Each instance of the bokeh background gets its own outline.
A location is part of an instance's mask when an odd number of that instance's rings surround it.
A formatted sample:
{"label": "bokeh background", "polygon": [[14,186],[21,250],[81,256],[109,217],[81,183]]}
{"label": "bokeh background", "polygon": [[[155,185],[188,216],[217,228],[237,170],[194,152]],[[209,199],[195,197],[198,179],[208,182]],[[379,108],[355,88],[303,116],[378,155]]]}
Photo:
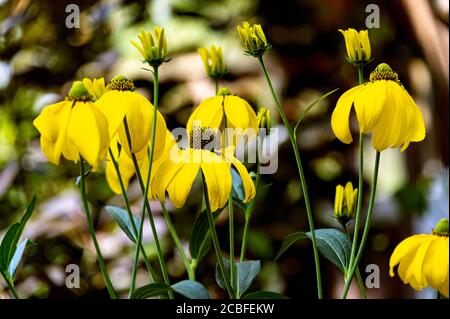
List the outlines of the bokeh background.
{"label": "bokeh background", "polygon": [[[107,298],[87,229],[75,180],[78,173],[77,166],[66,160],[59,166],[48,164],[40,149],[38,133],[31,123],[43,107],[64,98],[73,80],[102,76],[109,80],[117,74],[123,74],[133,80],[141,93],[150,98],[152,81],[130,40],[135,39],[141,27],[149,31],[156,24],[166,28],[171,60],[160,68],[161,109],[169,128],[184,126],[191,111],[204,98],[214,94],[214,86],[205,75],[196,48],[213,44],[222,45],[229,73],[221,84],[249,101],[254,107],[265,106],[272,110],[273,122],[279,123],[273,101],[256,60],[242,54],[235,27],[243,20],[262,24],[273,49],[266,56],[266,61],[288,118],[294,121],[308,104],[326,91],[341,88],[307,115],[299,131],[299,140],[317,227],[340,227],[332,216],[335,186],[350,181],[357,183],[357,144],[344,145],[335,138],[330,128],[330,116],[339,95],[356,84],[355,70],[345,59],[344,41],[338,29],[348,28],[365,29],[366,6],[373,2],[380,7],[380,28],[369,30],[375,60],[366,69],[365,76],[381,62],[388,62],[399,74],[401,80],[421,108],[426,122],[427,136],[422,143],[413,143],[404,154],[397,149],[382,152],[381,169],[372,229],[360,267],[364,277],[366,264],[377,264],[380,268],[380,289],[367,289],[370,298],[408,298],[433,296],[432,292],[416,293],[397,278],[388,276],[388,260],[395,246],[405,237],[418,232],[429,232],[437,221],[448,214],[448,66],[449,38],[447,0],[341,1],[286,0],[282,1],[242,0],[66,1],[0,0],[0,235],[24,210],[34,193],[38,199],[37,208],[23,235],[35,242],[27,252],[17,276],[17,288],[21,296],[32,298]],[[277,262],[273,261],[285,235],[307,228],[303,198],[290,145],[283,139],[279,146],[279,167],[276,174],[263,176],[262,182],[268,186],[258,198],[251,224],[248,258],[262,260],[262,272],[252,288],[277,291],[293,298],[316,299],[314,268],[311,245],[305,241],[291,247]],[[122,205],[121,199],[110,191],[101,171],[88,178],[89,199],[95,213],[97,233],[115,288],[125,291],[128,287],[133,250],[130,242],[102,208],[107,204]],[[176,210],[169,206],[173,219],[181,237],[187,243],[200,200],[200,186],[195,185],[185,208]],[[163,219],[155,202],[154,212],[173,283],[186,277],[182,263],[167,232]],[[326,297],[337,297],[342,287],[342,276],[332,264],[322,258],[322,271]],[[214,282],[214,255],[210,253],[198,269],[198,278],[216,298],[225,296]],[[67,289],[65,268],[69,263],[81,266],[81,288]],[[69,29],[65,26],[66,6],[72,2],[80,6],[80,29]],[[365,187],[370,185],[374,154],[368,138],[366,150]],[[227,214],[222,214],[217,225],[223,248],[227,247]],[[139,211],[142,201],[138,186],[132,182],[129,192],[135,211]],[[146,248],[157,266],[151,234],[145,231]],[[237,209],[237,243],[240,243],[244,215]],[[139,286],[147,283],[147,276],[143,268],[138,275]],[[0,279],[0,298],[8,298],[4,282]],[[356,285],[350,292],[351,297],[359,297]]]}

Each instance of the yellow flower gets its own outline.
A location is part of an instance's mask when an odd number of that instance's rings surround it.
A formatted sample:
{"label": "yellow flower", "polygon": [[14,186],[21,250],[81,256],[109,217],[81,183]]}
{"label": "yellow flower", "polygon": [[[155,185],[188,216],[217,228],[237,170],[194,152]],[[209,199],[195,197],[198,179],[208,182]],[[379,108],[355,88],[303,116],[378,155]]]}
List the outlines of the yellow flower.
{"label": "yellow flower", "polygon": [[227,131],[228,143],[226,146],[235,145],[244,137],[250,138],[256,136],[258,128],[256,114],[249,104],[243,99],[237,96],[229,95],[229,91],[223,88],[219,91],[218,95],[204,100],[196,108],[188,120],[186,128],[188,132],[192,132],[194,125],[204,127],[208,127],[213,129],[228,128],[235,129],[232,131]]}
{"label": "yellow flower", "polygon": [[75,81],[68,95],[65,100],[45,107],[37,118],[33,121],[33,125],[37,128],[41,135],[40,139],[42,151],[51,163],[58,165],[60,161],[61,155],[67,159],[76,162],[80,161],[80,155],[92,166],[95,171],[100,161],[105,158],[109,143],[108,128],[108,123],[106,118],[103,114],[92,101],[92,98],[84,85],[79,81]]}
{"label": "yellow flower", "polygon": [[[230,195],[232,187],[231,164],[237,170],[241,177],[243,182],[245,197],[243,202],[247,202],[255,196],[255,187],[253,181],[244,165],[237,160],[232,154],[232,150],[225,151],[220,156],[208,150],[202,148],[202,142],[200,148],[194,148],[195,144],[191,142],[191,147],[183,150],[179,149],[175,146],[170,151],[167,158],[159,164],[156,171],[151,181],[151,187],[152,197],[164,202],[165,200],[165,192],[167,192],[171,201],[175,207],[183,207],[200,169],[205,179],[212,212],[224,207]],[[204,134],[208,134],[206,129],[201,129]],[[195,127],[195,131],[201,128]]]}
{"label": "yellow flower", "polygon": [[395,249],[390,259],[389,265],[391,278],[395,275],[393,270],[396,265],[399,265],[398,270],[398,274],[403,282],[409,285],[416,290],[420,290],[427,287],[431,287],[437,290],[448,299],[449,295],[449,250],[448,219],[443,219],[438,224],[432,234],[424,234],[414,235],[403,240]]}
{"label": "yellow flower", "polygon": [[355,210],[355,206],[357,199],[357,194],[358,190],[357,188],[353,189],[353,186],[351,182],[347,182],[344,189],[344,187],[338,184],[336,187],[335,203],[334,210],[334,217],[340,221],[345,226],[353,217]]}
{"label": "yellow flower", "polygon": [[166,59],[167,51],[167,42],[165,34],[165,29],[155,26],[154,29],[154,39],[150,32],[146,32],[142,28],[138,36],[140,43],[139,45],[136,41],[131,40],[131,42],[141,54],[144,59],[144,61],[148,63],[153,66],[158,66],[164,62],[169,61]]}
{"label": "yellow flower", "polygon": [[244,48],[246,54],[251,55],[256,57],[261,56],[268,50],[271,48],[271,45],[268,43],[264,33],[261,27],[261,25],[257,24],[251,25],[246,21],[242,23],[242,26],[237,25],[237,29],[241,42],[241,44]]}
{"label": "yellow flower", "polygon": [[212,78],[220,78],[224,76],[227,72],[224,62],[224,59],[221,46],[217,46],[212,45],[209,49],[207,48],[198,48],[198,52],[201,58],[204,65],[205,71],[208,76]]}
{"label": "yellow flower", "polygon": [[368,34],[368,30],[362,30],[358,33],[355,29],[349,28],[348,30],[344,30],[338,29],[343,34],[345,41],[347,52],[348,58],[347,56],[348,61],[354,64],[365,64],[371,61],[371,47],[369,38]]}
{"label": "yellow flower", "polygon": [[339,99],[332,115],[331,124],[333,131],[337,138],[343,142],[348,144],[352,142],[352,138],[349,126],[349,118],[351,110],[353,106],[356,113],[357,120],[359,124],[359,130],[364,133],[372,132],[372,145],[377,151],[382,151],[390,147],[395,148],[401,146],[401,151],[404,151],[408,146],[410,142],[417,142],[422,141],[425,137],[425,126],[421,111],[404,87],[399,83],[397,73],[393,72],[389,65],[381,63],[370,76],[370,82],[355,87],[345,92]]}
{"label": "yellow flower", "polygon": [[263,107],[261,107],[258,109],[257,118],[257,124],[259,128],[266,129],[267,134],[270,134],[270,130],[272,126],[271,123],[270,112],[267,108]]}
{"label": "yellow flower", "polygon": [[104,78],[102,77],[100,78],[96,78],[92,80],[88,78],[83,78],[82,82],[91,96],[92,96],[94,102],[98,100],[104,94],[106,90]]}
{"label": "yellow flower", "polygon": [[[144,96],[134,91],[134,83],[122,76],[117,76],[107,85],[107,92],[95,103],[105,115],[108,121],[109,127],[109,135],[111,140],[118,133],[118,141],[130,158],[134,153],[138,159],[142,159],[146,156],[148,144],[151,139],[154,107]],[[166,126],[164,117],[157,111],[157,125],[155,135],[155,140],[154,159],[157,159],[163,153],[166,130]],[[131,147],[129,146],[127,134],[126,125],[128,126],[131,142]]]}
{"label": "yellow flower", "polygon": [[[135,168],[132,159],[124,152],[120,151],[117,134],[111,143],[110,148],[116,161],[117,162],[125,190],[128,188],[129,182],[135,174]],[[112,159],[108,155],[106,162],[105,174],[107,182],[111,190],[117,194],[121,194],[122,192],[119,180]],[[170,132],[166,130],[165,148],[164,149],[163,154],[153,161],[152,166],[152,172],[151,176],[153,176],[160,164],[166,159],[171,148],[175,144],[175,140]],[[140,173],[145,180],[148,174],[149,154],[146,149],[145,155],[138,162]]]}

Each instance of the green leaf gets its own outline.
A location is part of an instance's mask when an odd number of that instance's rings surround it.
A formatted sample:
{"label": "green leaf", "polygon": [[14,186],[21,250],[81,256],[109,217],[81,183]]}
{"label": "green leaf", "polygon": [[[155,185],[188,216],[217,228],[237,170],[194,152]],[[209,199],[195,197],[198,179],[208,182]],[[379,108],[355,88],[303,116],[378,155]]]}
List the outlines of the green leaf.
{"label": "green leaf", "polygon": [[[112,206],[106,206],[105,208],[107,212],[116,222],[132,242],[136,243],[137,239],[128,211],[118,207]],[[137,230],[140,226],[140,222],[138,218],[134,215],[132,215],[133,220]]]}
{"label": "green leaf", "polygon": [[152,297],[154,297],[166,294],[171,288],[165,285],[166,284],[156,283],[152,283],[139,288],[135,290],[133,294],[131,295],[131,299],[146,299]]}
{"label": "green leaf", "polygon": [[245,199],[245,193],[242,180],[241,177],[237,171],[232,167],[230,169],[232,177],[232,197],[242,201]]}
{"label": "green leaf", "polygon": [[315,100],[303,111],[298,120],[294,128],[294,134],[295,136],[299,125],[302,121],[306,115],[308,111],[309,111],[321,101],[328,97],[330,95],[339,90],[339,88],[337,88],[335,89],[330,91],[321,96]]}
{"label": "green leaf", "polygon": [[17,248],[17,244],[23,232],[25,226],[27,222],[31,216],[36,204],[36,198],[34,195],[25,213],[19,222],[14,224],[9,227],[0,245],[0,266],[4,272],[7,272],[10,263]]}
{"label": "green leaf", "polygon": [[[330,261],[343,271],[346,271],[349,263],[351,250],[351,245],[350,241],[346,235],[340,231],[335,229],[330,228],[328,229],[317,229],[315,233],[319,252]],[[311,233],[297,232],[287,236],[284,241],[280,250],[275,259],[276,260],[293,244],[300,239],[308,238],[311,239]]]}
{"label": "green leaf", "polygon": [[288,297],[283,295],[279,293],[269,291],[265,291],[261,290],[262,291],[253,292],[248,294],[243,297],[243,299],[289,299]]}
{"label": "green leaf", "polygon": [[[253,281],[260,272],[261,270],[261,265],[259,260],[255,261],[247,261],[235,263],[236,272],[238,287],[238,291],[237,292],[239,296],[249,289]],[[225,285],[223,281],[219,266],[217,263],[216,268],[216,281],[220,288],[225,289]],[[224,258],[224,262],[225,266],[227,272],[230,273],[230,264],[229,260]]]}
{"label": "green leaf", "polygon": [[[330,228],[326,229],[316,229],[315,234],[319,251],[323,256],[334,264],[344,272],[346,272],[350,260],[351,248],[351,243],[347,236],[342,232],[336,229]],[[311,240],[311,235],[309,231],[307,234]]]}
{"label": "green leaf", "polygon": [[304,232],[297,232],[289,235],[285,238],[279,251],[275,259],[275,261],[280,258],[283,253],[293,244],[298,240],[308,238],[307,234]]}
{"label": "green leaf", "polygon": [[[210,233],[207,212],[202,210],[198,215],[195,221],[192,229],[191,236],[189,242],[189,250],[192,257],[194,259],[198,262],[204,257],[209,250],[211,245],[211,238]],[[216,211],[218,212],[213,213],[213,218],[217,218],[221,211]]]}
{"label": "green leaf", "polygon": [[8,274],[12,280],[13,279],[14,279],[18,266],[22,258],[24,252],[27,247],[28,247],[29,241],[28,239],[25,239],[18,245],[12,258],[9,264],[8,269]]}
{"label": "green leaf", "polygon": [[210,296],[207,289],[200,283],[195,281],[187,280],[183,280],[171,286],[172,289],[176,292],[190,299],[210,299]]}

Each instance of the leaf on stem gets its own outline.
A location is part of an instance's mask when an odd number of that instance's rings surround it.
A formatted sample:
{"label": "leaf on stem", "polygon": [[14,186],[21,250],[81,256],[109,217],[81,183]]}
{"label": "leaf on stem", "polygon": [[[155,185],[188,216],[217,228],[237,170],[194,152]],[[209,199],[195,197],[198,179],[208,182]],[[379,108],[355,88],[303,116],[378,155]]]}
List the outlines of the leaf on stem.
{"label": "leaf on stem", "polygon": [[167,294],[170,289],[171,291],[171,288],[161,283],[152,283],[139,288],[135,290],[133,294],[131,295],[131,299],[145,299],[162,295]]}
{"label": "leaf on stem", "polygon": [[[237,281],[237,286],[238,290],[237,292],[239,296],[241,295],[250,288],[252,283],[257,276],[261,270],[261,264],[259,260],[255,261],[251,259],[250,261],[237,262],[235,265]],[[221,274],[218,264],[216,266],[216,281],[219,286],[223,289],[226,287]],[[226,271],[230,273],[230,260],[223,258],[224,262]]]}
{"label": "leaf on stem", "polygon": [[210,299],[210,296],[207,289],[200,283],[196,281],[188,280],[184,280],[172,285],[171,288],[176,292],[182,295],[187,298],[192,299]]}
{"label": "leaf on stem", "polygon": [[105,209],[107,212],[115,221],[133,243],[137,243],[137,236],[134,231],[140,228],[140,222],[138,218],[134,215],[132,215],[133,220],[135,225],[134,229],[128,212],[128,211],[118,207],[112,206],[106,206]]}

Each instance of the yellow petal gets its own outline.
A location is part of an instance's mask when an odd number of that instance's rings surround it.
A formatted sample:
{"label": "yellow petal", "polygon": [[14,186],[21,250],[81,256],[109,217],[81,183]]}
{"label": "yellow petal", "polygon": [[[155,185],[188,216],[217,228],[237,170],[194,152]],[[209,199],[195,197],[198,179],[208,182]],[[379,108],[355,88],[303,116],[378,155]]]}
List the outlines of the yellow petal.
{"label": "yellow petal", "polygon": [[219,128],[222,123],[223,113],[223,109],[222,105],[223,97],[214,97],[208,98],[204,100],[199,104],[190,117],[187,123],[186,128],[189,135],[191,133],[194,124],[198,125],[202,127]]}
{"label": "yellow petal", "polygon": [[55,164],[59,164],[61,154],[63,151],[64,146],[67,142],[67,127],[71,117],[73,102],[65,101],[47,106],[43,109],[41,113],[33,122],[33,124],[41,134],[41,147],[43,152],[51,163]]}
{"label": "yellow petal", "polygon": [[337,138],[344,143],[348,144],[353,141],[350,130],[349,123],[349,118],[351,109],[354,101],[359,92],[363,89],[364,85],[360,85],[351,89],[347,91],[340,97],[334,110],[332,114],[331,121],[332,130]]}
{"label": "yellow petal", "polygon": [[415,250],[423,241],[428,235],[424,234],[420,234],[418,235],[414,235],[403,240],[394,250],[390,258],[389,264],[390,270],[390,276],[393,277],[394,273],[393,268],[397,265],[402,263],[402,259],[410,252]]}
{"label": "yellow petal", "polygon": [[225,206],[231,192],[232,183],[232,179],[229,166],[216,155],[215,154],[205,150],[201,150],[202,156],[201,168],[204,176],[207,187],[211,210],[213,212]]}
{"label": "yellow petal", "polygon": [[194,181],[198,173],[200,165],[199,163],[184,163],[175,175],[167,187],[167,191],[170,199],[174,206],[178,208],[184,206],[188,195],[192,187]]}
{"label": "yellow petal", "polygon": [[435,237],[433,241],[429,247],[424,258],[423,268],[423,272],[427,282],[430,286],[439,291],[448,298],[448,289],[449,267],[449,238],[442,236],[433,236]]}
{"label": "yellow petal", "polygon": [[226,120],[225,127],[230,128],[240,129],[243,131],[241,132],[234,130],[234,136],[228,139],[228,145],[235,145],[239,143],[240,139],[246,136],[249,138],[256,136],[257,134],[258,127],[256,114],[249,104],[243,99],[239,97],[230,95],[224,97],[224,111],[226,116]]}
{"label": "yellow petal", "polygon": [[411,261],[411,264],[408,270],[406,271],[404,280],[410,282],[413,277],[420,287],[413,287],[416,289],[421,289],[427,287],[428,285],[426,278],[426,276],[423,276],[423,271],[422,271],[424,263],[424,259],[429,248],[434,239],[434,235],[428,235],[424,239],[415,252],[414,257]]}
{"label": "yellow petal", "polygon": [[386,82],[388,82],[384,80],[368,83],[362,87],[361,91],[357,95],[354,100],[354,104],[357,117],[360,129],[364,133],[369,133],[374,128],[386,107],[386,100],[387,96],[386,87]]}
{"label": "yellow petal", "polygon": [[[119,169],[121,178],[124,185],[125,190],[128,188],[129,182],[134,174],[134,166],[131,159],[122,151],[119,156],[115,156]],[[111,159],[107,159],[106,164],[105,173],[107,182],[112,191],[117,194],[121,194],[122,192],[119,179],[118,174]]]}
{"label": "yellow petal", "polygon": [[131,98],[132,92],[111,90],[102,95],[102,97],[95,103],[97,106],[107,118],[108,124],[109,135],[111,140],[118,131],[120,126],[123,124],[123,120],[127,112],[128,108],[128,102]]}
{"label": "yellow petal", "polygon": [[93,168],[95,170],[100,160],[104,159],[109,145],[108,126],[106,118],[97,108],[92,102],[77,102],[72,111],[71,119],[68,126],[68,138],[77,149],[79,153]]}

